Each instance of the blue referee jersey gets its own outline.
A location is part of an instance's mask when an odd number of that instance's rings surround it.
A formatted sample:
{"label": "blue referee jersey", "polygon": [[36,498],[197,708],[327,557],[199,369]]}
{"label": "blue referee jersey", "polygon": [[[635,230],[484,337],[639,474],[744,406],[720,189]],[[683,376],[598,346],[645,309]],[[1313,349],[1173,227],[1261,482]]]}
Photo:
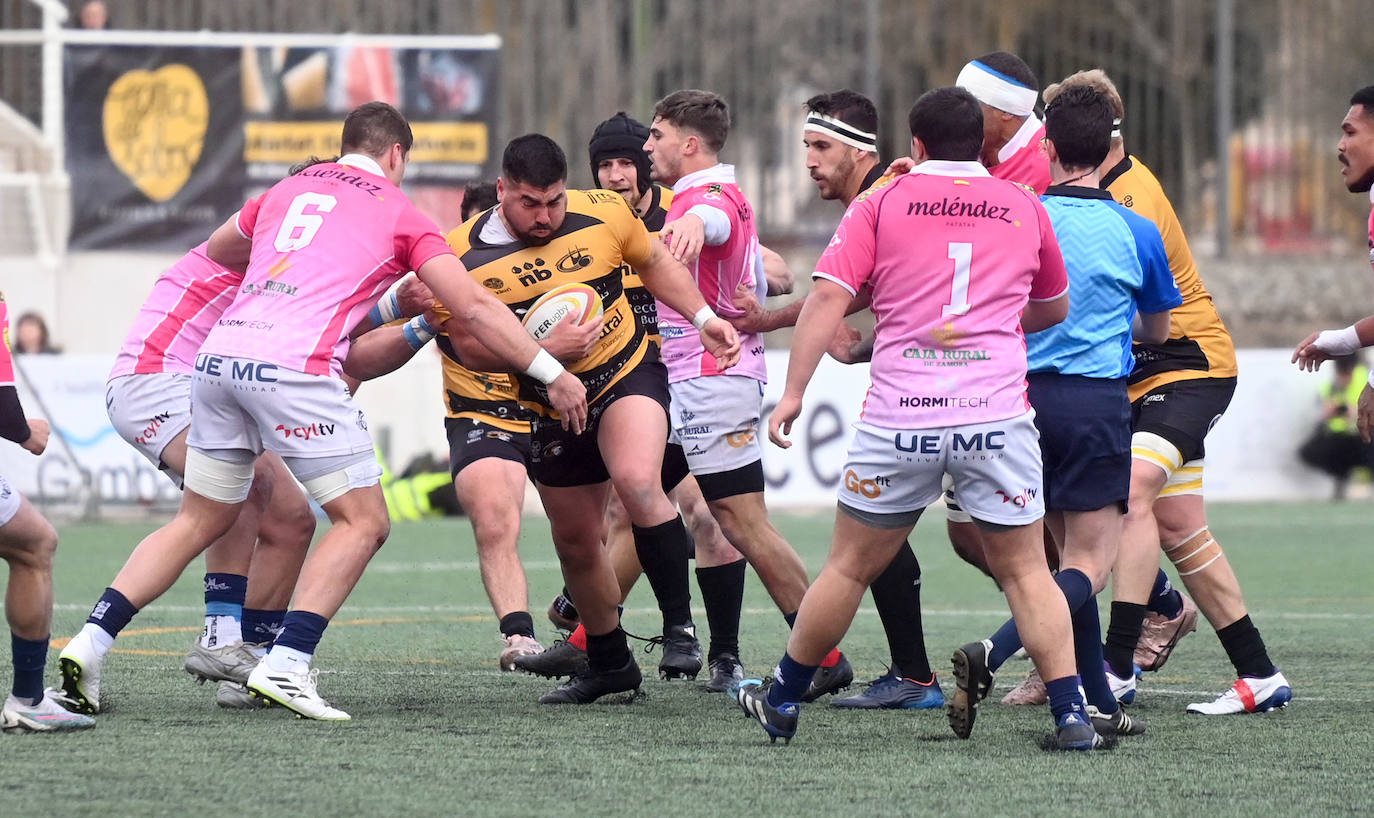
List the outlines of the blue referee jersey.
{"label": "blue referee jersey", "polygon": [[1106,190],[1073,186],[1050,186],[1042,198],[1060,246],[1070,282],[1070,305],[1067,319],[1053,327],[1027,336],[1028,370],[1111,379],[1127,377],[1132,367],[1132,322],[1136,312],[1159,313],[1182,305],[1182,298],[1169,267],[1161,235],[1153,223],[1117,204]]}

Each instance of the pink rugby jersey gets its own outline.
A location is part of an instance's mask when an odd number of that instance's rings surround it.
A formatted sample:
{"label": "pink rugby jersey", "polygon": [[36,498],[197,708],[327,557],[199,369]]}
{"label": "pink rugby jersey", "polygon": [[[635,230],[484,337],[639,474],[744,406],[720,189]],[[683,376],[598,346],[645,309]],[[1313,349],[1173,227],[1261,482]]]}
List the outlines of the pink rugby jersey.
{"label": "pink rugby jersey", "polygon": [[1374,190],[1370,191],[1371,204],[1372,206],[1368,224],[1369,250],[1369,259],[1372,266],[1374,266]]}
{"label": "pink rugby jersey", "polygon": [[190,374],[193,370],[194,359],[211,328],[232,301],[244,278],[243,273],[229,270],[211,261],[206,254],[207,243],[202,243],[184,256],[159,277],[125,340],[110,374],[110,379],[133,374],[173,373]]}
{"label": "pink rugby jersey", "polygon": [[1026,354],[1020,319],[1028,299],[1047,301],[1063,296],[1069,287],[1064,263],[1047,214],[1034,194],[1022,187],[993,178],[979,163],[928,160],[886,185],[865,193],[848,209],[813,276],[834,281],[855,295],[865,283],[872,288],[872,311],[877,319],[869,387],[861,417],[864,422],[883,428],[921,429],[996,421],[1024,414],[1029,407],[1025,392]]}
{"label": "pink rugby jersey", "polygon": [[436,226],[384,177],[380,166],[370,157],[349,154],[336,163],[319,164],[281,181],[259,197],[246,203],[236,218],[240,234],[253,240],[251,258],[239,293],[209,333],[202,351],[262,361],[307,374],[339,376],[348,346],[347,336],[390,285],[409,271],[450,250]]}
{"label": "pink rugby jersey", "polygon": [[[759,249],[752,209],[737,185],[733,165],[718,164],[685,176],[674,185],[674,196],[666,219],[670,222],[683,216],[694,206],[703,205],[716,209],[729,219],[730,233],[724,244],[703,246],[699,256],[689,269],[708,305],[721,317],[737,317],[743,313],[733,305],[733,295],[737,286],[744,283],[766,294],[766,283],[754,276],[754,263]],[[692,378],[725,374],[749,377],[766,383],[767,375],[761,334],[740,333],[741,352],[739,364],[728,370],[720,370],[715,359],[702,345],[698,333],[689,320],[659,301],[658,310],[663,360],[668,369],[669,381],[674,383]]]}
{"label": "pink rugby jersey", "polygon": [[8,309],[2,293],[0,293],[0,387],[15,385],[15,372],[10,349]]}
{"label": "pink rugby jersey", "polygon": [[1051,182],[1049,159],[1040,146],[1045,133],[1044,125],[1033,115],[1029,115],[1017,133],[999,151],[999,163],[990,169],[991,175],[996,178],[1014,182],[1033,188],[1037,195],[1043,195]]}

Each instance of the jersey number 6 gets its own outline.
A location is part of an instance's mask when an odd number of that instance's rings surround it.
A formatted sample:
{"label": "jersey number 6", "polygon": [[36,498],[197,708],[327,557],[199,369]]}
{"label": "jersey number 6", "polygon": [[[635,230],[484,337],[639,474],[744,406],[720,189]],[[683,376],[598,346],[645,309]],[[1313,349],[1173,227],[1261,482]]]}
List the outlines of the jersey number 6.
{"label": "jersey number 6", "polygon": [[[311,192],[305,192],[295,197],[288,208],[274,241],[274,248],[281,254],[301,249],[309,245],[324,222],[322,214],[330,212],[337,205],[337,199],[329,195]],[[312,208],[311,212],[306,212],[306,208]]]}

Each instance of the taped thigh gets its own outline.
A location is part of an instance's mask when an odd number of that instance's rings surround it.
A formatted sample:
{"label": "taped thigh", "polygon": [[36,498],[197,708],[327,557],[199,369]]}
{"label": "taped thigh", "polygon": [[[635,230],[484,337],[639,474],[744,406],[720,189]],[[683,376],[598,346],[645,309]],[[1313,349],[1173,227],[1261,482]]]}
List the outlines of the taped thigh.
{"label": "taped thigh", "polygon": [[1160,435],[1150,432],[1136,432],[1132,435],[1131,448],[1132,459],[1141,460],[1152,464],[1163,470],[1167,477],[1171,477],[1183,465],[1182,454],[1176,445]]}
{"label": "taped thigh", "polygon": [[192,447],[187,449],[185,482],[185,488],[217,502],[229,504],[238,504],[246,501],[253,481],[255,455],[248,450],[226,449],[205,451]]}

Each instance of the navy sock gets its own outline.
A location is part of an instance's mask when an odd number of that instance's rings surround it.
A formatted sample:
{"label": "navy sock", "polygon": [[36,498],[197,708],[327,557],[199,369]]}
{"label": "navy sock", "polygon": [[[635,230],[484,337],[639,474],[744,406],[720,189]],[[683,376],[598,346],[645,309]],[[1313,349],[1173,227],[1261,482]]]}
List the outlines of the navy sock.
{"label": "navy sock", "polygon": [[119,633],[139,611],[123,594],[112,588],[107,587],[86,621],[97,625],[113,637],[117,637]]}
{"label": "navy sock", "polygon": [[1272,675],[1278,671],[1268,656],[1266,646],[1260,634],[1251,621],[1248,615],[1216,632],[1221,643],[1239,676],[1264,677]]}
{"label": "navy sock", "polygon": [[646,528],[631,525],[636,553],[657,599],[663,618],[664,629],[675,626],[687,625],[691,622],[688,562],[692,548],[691,538],[680,515],[664,523]]}
{"label": "navy sock", "polygon": [[587,634],[587,654],[589,666],[593,672],[607,672],[621,669],[629,662],[633,660],[623,628],[617,627],[610,632],[602,635]]}
{"label": "navy sock", "polygon": [[274,645],[293,649],[309,655],[313,655],[325,629],[329,623],[328,619],[312,612],[292,610],[285,615],[282,621],[282,630],[276,638]]}
{"label": "navy sock", "polygon": [[261,644],[271,644],[282,629],[283,620],[286,614],[286,610],[269,610],[244,608],[241,624],[243,638],[245,642]]}
{"label": "navy sock", "polygon": [[1146,613],[1146,606],[1140,604],[1114,601],[1111,606],[1111,611],[1104,649],[1104,658],[1117,678],[1126,679],[1133,673],[1133,655],[1136,644],[1140,637],[1142,624]]}
{"label": "navy sock", "polygon": [[785,703],[795,703],[800,702],[817,670],[817,666],[802,665],[785,653],[775,671],[774,682],[769,689],[767,699],[770,706],[777,707]]}
{"label": "navy sock", "polygon": [[[1091,581],[1078,569],[1064,569],[1055,574],[1055,582],[1064,595],[1071,615],[1093,597]],[[1014,622],[1010,618],[990,638],[993,643],[993,648],[988,655],[988,666],[990,671],[996,672],[1007,659],[1023,646]]]}
{"label": "navy sock", "polygon": [[1105,677],[1100,620],[1096,596],[1092,596],[1071,615],[1075,652],[1075,660],[1087,702],[1104,714],[1110,715],[1116,711],[1118,706]]}
{"label": "navy sock", "polygon": [[716,659],[723,653],[729,653],[739,658],[739,631],[747,563],[742,559],[735,562],[723,565],[696,568],[695,572],[705,608],[710,633],[708,661]]}
{"label": "navy sock", "polygon": [[1146,607],[1148,611],[1157,613],[1168,619],[1174,619],[1182,612],[1183,606],[1181,594],[1173,588],[1166,573],[1161,568],[1157,574],[1156,580]]}
{"label": "navy sock", "polygon": [[797,611],[782,615],[789,629],[794,627],[798,612]]}
{"label": "navy sock", "polygon": [[532,615],[526,611],[517,611],[506,615],[501,618],[499,625],[500,631],[504,637],[519,635],[534,638],[534,628]]}
{"label": "navy sock", "polygon": [[870,589],[884,629],[895,671],[899,676],[925,683],[933,678],[924,639],[920,600],[921,584],[921,568],[911,546],[907,541],[892,561],[871,585]]}
{"label": "navy sock", "polygon": [[26,700],[28,704],[36,704],[43,696],[43,676],[50,640],[26,640],[12,633],[12,660],[14,671],[12,693],[17,699]]}
{"label": "navy sock", "polygon": [[1051,710],[1056,720],[1065,714],[1073,712],[1079,714],[1086,722],[1087,716],[1079,690],[1080,680],[1077,675],[1071,675],[1058,679],[1046,681],[1046,686]]}
{"label": "navy sock", "polygon": [[204,577],[204,598],[206,609],[206,616],[231,616],[242,622],[243,608],[246,597],[247,576],[227,573],[206,573]]}

